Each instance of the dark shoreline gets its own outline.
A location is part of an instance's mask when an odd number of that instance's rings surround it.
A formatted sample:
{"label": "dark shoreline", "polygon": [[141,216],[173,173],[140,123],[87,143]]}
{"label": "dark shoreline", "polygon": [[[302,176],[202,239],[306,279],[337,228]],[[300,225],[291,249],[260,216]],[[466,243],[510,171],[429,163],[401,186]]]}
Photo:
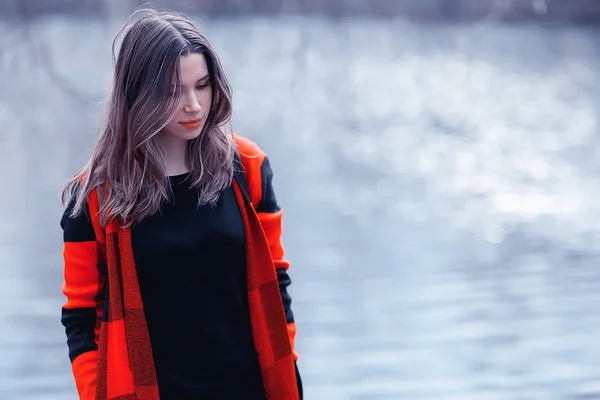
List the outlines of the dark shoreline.
{"label": "dark shoreline", "polygon": [[[600,0],[554,0],[545,2],[541,0],[513,0],[513,4],[507,8],[494,7],[495,0],[370,0],[359,3],[346,0],[251,0],[244,1],[233,0],[156,0],[151,3],[160,8],[167,8],[188,13],[219,17],[301,15],[311,15],[335,18],[352,17],[400,18],[417,22],[475,22],[488,20],[497,22],[518,23],[537,23],[582,24],[589,25],[600,24]],[[146,2],[139,0],[64,0],[58,1],[36,0],[9,0],[0,2],[0,19],[10,20],[17,19],[32,19],[54,15],[71,15],[75,17],[90,17],[125,16]]]}

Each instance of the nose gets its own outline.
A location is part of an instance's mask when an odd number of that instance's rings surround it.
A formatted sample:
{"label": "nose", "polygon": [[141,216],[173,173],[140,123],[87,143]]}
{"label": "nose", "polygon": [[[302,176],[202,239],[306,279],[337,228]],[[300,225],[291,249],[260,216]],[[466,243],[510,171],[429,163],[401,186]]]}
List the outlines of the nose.
{"label": "nose", "polygon": [[202,107],[199,102],[195,93],[187,96],[186,97],[186,103],[184,109],[185,112],[188,113],[198,114],[202,109]]}

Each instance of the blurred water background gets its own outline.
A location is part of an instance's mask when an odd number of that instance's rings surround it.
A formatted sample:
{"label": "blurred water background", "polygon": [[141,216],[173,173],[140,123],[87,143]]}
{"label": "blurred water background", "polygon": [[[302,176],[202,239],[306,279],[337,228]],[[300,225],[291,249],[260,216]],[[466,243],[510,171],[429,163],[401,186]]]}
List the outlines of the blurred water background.
{"label": "blurred water background", "polygon": [[[209,13],[196,13],[193,17],[217,48],[234,89],[234,130],[258,142],[272,158],[277,193],[286,212],[284,242],[292,267],[294,309],[299,327],[297,343],[307,400],[405,399],[416,400],[600,400],[600,205],[599,201],[600,31],[593,20],[583,24],[553,18],[545,25],[542,14],[510,25],[490,17],[468,22],[455,18],[418,20],[396,14],[394,18],[320,13],[230,14],[221,11],[218,18]],[[60,316],[62,271],[59,188],[90,154],[99,108],[111,78],[111,40],[127,16],[117,12],[124,3],[115,2],[110,17],[56,12],[22,15],[24,1],[5,2],[0,27],[0,166],[2,170],[0,208],[0,400],[71,400],[76,398]]]}

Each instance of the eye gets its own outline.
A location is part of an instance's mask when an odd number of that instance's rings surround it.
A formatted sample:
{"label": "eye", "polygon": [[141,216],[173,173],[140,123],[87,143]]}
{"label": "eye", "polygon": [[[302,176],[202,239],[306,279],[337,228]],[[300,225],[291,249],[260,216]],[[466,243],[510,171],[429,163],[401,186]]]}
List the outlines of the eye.
{"label": "eye", "polygon": [[198,90],[202,90],[209,87],[210,85],[210,83],[209,82],[206,82],[202,83],[196,86],[197,91]]}

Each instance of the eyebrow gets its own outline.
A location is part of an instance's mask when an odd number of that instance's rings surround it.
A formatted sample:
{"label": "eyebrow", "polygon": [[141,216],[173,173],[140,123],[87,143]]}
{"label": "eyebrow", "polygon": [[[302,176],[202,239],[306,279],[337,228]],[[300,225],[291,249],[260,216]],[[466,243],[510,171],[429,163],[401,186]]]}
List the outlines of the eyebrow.
{"label": "eyebrow", "polygon": [[[207,79],[207,77],[208,79],[210,75],[208,72],[205,76],[197,80],[195,84],[197,84],[202,81]],[[182,87],[187,87],[184,85],[179,85]],[[174,87],[177,85],[172,84],[172,87]]]}

